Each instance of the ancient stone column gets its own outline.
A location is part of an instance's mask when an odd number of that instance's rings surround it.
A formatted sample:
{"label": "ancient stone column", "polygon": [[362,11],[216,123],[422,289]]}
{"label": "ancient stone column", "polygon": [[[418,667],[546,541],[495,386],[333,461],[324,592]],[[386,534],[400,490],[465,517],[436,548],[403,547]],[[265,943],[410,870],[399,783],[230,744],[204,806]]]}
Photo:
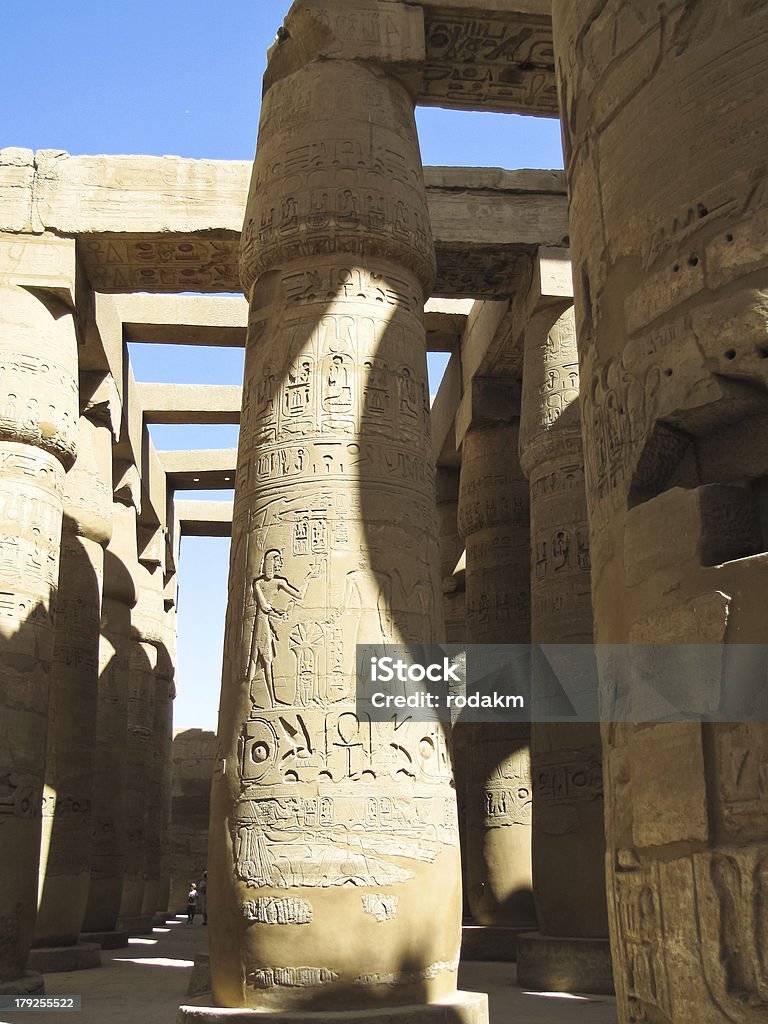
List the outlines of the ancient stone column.
{"label": "ancient stone column", "polygon": [[76,945],[86,909],[89,885],[97,708],[99,677],[99,649],[104,553],[112,532],[112,433],[96,412],[95,421],[86,414],[80,417],[78,458],[64,480],[64,506],[54,648],[49,699],[49,718],[43,811],[38,914],[35,929],[35,947],[42,947],[32,952],[29,965],[45,971],[98,966],[101,952],[93,943]]}
{"label": "ancient stone column", "polygon": [[[144,933],[151,931],[154,912],[145,910],[147,852],[150,841],[150,824],[159,829],[159,816],[150,816],[154,805],[153,788],[158,779],[153,778],[155,706],[157,688],[158,649],[163,642],[163,570],[158,564],[150,568],[140,561],[137,567],[137,601],[131,615],[132,635],[127,713],[128,733],[126,759],[126,845],[122,895],[117,927],[132,932]],[[153,865],[154,885],[150,902],[157,897],[158,864]]]}
{"label": "ancient stone column", "polygon": [[0,872],[0,986],[19,990],[39,984],[39,978],[22,979],[35,925],[45,763],[49,682],[54,645],[54,608],[58,574],[65,472],[75,460],[78,414],[76,338],[71,310],[42,290],[14,286],[14,269],[0,264],[0,618],[3,653],[0,662],[0,846],[3,851],[3,868]]}
{"label": "ancient stone column", "polygon": [[123,504],[131,498],[122,492],[121,499],[113,502],[113,534],[105,554],[104,591],[102,606],[102,630],[99,653],[100,668],[94,777],[91,873],[86,913],[83,925],[83,939],[99,942],[106,949],[127,943],[127,933],[116,929],[121,900],[126,852],[126,814],[128,697],[131,649],[131,611],[136,602],[137,584],[136,510],[133,504]]}
{"label": "ancient stone column", "polygon": [[438,467],[436,475],[438,525],[438,540],[440,555],[445,633],[445,641],[450,644],[463,644],[466,638],[466,618],[463,570],[456,571],[464,551],[464,544],[458,529],[458,506],[459,470],[446,467]]}
{"label": "ancient stone column", "polygon": [[[605,851],[600,723],[548,723],[535,714],[532,729],[533,818],[532,823],[533,884],[539,931],[520,936],[518,943],[518,984],[549,991],[609,992],[613,990],[605,892]],[[572,306],[553,323],[558,312],[544,311],[530,318],[525,339],[520,445],[521,464],[530,482],[531,547],[533,558],[531,578],[531,639],[534,644],[555,645],[592,644],[593,632],[589,546],[580,417],[578,359]],[[534,659],[534,697],[545,696],[548,680],[535,678],[545,659]],[[589,651],[584,651],[584,664],[593,664]],[[557,662],[565,668],[572,658]]]}
{"label": "ancient stone column", "polygon": [[[213,995],[222,1006],[258,1008],[267,1022],[292,1009],[325,1021],[351,1008],[393,1021],[420,1019],[430,1001],[445,1001],[457,1020],[481,1019],[482,998],[455,994],[461,901],[455,801],[445,738],[439,724],[374,724],[355,713],[355,644],[433,640],[442,632],[423,309],[435,268],[411,96],[397,80],[359,61],[328,58],[268,80],[243,235],[242,278],[250,309],[232,546],[217,768],[213,781],[208,893]],[[410,13],[394,5],[396,25]],[[297,34],[283,35],[290,50]]]}
{"label": "ancient stone column", "polygon": [[[519,385],[515,382],[474,382],[472,423],[463,438],[459,504],[459,528],[466,545],[466,583],[467,643],[472,644],[528,644],[530,640],[530,570],[528,485],[518,459],[519,409]],[[535,922],[531,876],[531,816],[530,725],[492,722],[460,725],[469,754],[467,780],[467,878],[469,903],[474,919],[480,925],[528,928]],[[492,390],[496,409],[488,415],[482,407]]]}
{"label": "ancient stone column", "polygon": [[[763,645],[768,637],[764,601],[768,582],[764,505],[768,433],[765,225],[768,209],[765,156],[768,140],[768,7],[745,2],[633,7],[582,0],[554,0],[554,38],[564,130],[581,372],[596,641],[640,645],[617,665],[606,657],[600,675],[606,722],[603,732],[610,919],[621,1021],[758,1021],[768,1014],[765,923],[768,850],[764,766],[768,758],[768,728],[745,721],[767,675]],[[675,692],[687,714],[718,712],[730,724],[659,724],[642,652],[649,643],[663,644],[650,677],[665,695]],[[702,672],[691,672],[685,644],[717,645],[701,652]],[[754,658],[750,673],[738,672],[741,658]]]}
{"label": "ancient stone column", "polygon": [[[164,703],[165,715],[161,726],[163,739],[158,741],[162,762],[160,784],[160,823],[159,827],[160,841],[158,890],[155,911],[159,914],[170,912],[171,862],[171,831],[173,772],[172,745],[173,735],[173,703],[176,693],[177,640],[176,613],[175,605],[167,600],[168,588],[166,583],[166,606],[164,618],[164,642],[159,651],[158,674],[160,678],[163,664],[167,667],[167,696]],[[162,684],[159,694],[163,694]]]}
{"label": "ancient stone column", "polygon": [[160,893],[163,843],[164,781],[171,740],[174,675],[174,666],[168,645],[169,633],[168,615],[163,606],[163,595],[162,591],[164,576],[162,566],[158,565],[152,575],[153,585],[158,588],[157,609],[160,614],[159,637],[156,647],[157,657],[154,676],[153,715],[149,743],[146,788],[146,804],[147,808],[143,899],[141,915],[152,918],[160,906]]}
{"label": "ancient stone column", "polygon": [[172,807],[169,849],[171,855],[169,909],[173,914],[185,912],[190,881],[200,879],[208,861],[208,848],[211,784],[216,757],[216,737],[214,733],[199,729],[189,729],[178,732],[172,739]]}

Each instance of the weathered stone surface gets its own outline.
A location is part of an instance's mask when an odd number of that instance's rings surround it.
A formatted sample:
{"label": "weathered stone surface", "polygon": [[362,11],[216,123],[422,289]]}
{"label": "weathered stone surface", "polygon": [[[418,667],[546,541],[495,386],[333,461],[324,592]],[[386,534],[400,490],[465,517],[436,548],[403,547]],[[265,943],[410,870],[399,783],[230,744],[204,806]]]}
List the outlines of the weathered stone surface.
{"label": "weathered stone surface", "polygon": [[63,500],[64,473],[74,462],[77,434],[76,342],[72,313],[59,299],[41,291],[33,293],[16,284],[15,263],[0,256],[0,525],[2,553],[0,560],[0,635],[4,646],[0,687],[0,797],[3,809],[0,837],[5,858],[0,878],[0,982],[21,978],[32,939],[37,902],[37,884],[46,747],[48,693],[54,642],[53,610],[57,586]]}
{"label": "weathered stone surface", "polygon": [[[441,631],[422,309],[435,269],[411,101],[402,86],[370,69],[344,61],[314,63],[272,87],[266,95],[243,240],[242,267],[251,302],[241,445],[239,455],[219,736],[221,761],[213,780],[209,877],[212,983],[217,1003],[277,1012],[304,1007],[346,1010],[436,1001],[454,991],[459,947],[460,893],[455,801],[450,785],[450,762],[441,728],[414,724],[397,729],[358,718],[354,710],[354,644],[431,640]],[[248,922],[242,905],[261,895],[300,900],[312,907],[312,922],[286,934],[285,925]],[[366,910],[365,894],[398,895],[397,914],[383,922]],[[289,192],[275,169],[289,144],[297,150]],[[337,96],[345,96],[344,117],[337,116]],[[416,813],[430,831],[409,825]]]}
{"label": "weathered stone surface", "polygon": [[203,449],[192,451],[169,451],[160,453],[160,459],[171,489],[233,489],[236,473],[237,448],[230,449]]}
{"label": "weathered stone surface", "polygon": [[[768,1013],[763,945],[756,921],[765,915],[766,898],[760,883],[767,842],[764,795],[755,771],[766,759],[766,729],[742,721],[752,698],[746,686],[729,705],[740,654],[727,645],[765,643],[766,542],[752,528],[768,463],[762,441],[766,420],[765,150],[768,103],[768,12],[762,4],[679,5],[667,11],[554,0],[554,33],[571,200],[571,235],[582,382],[596,638],[600,643],[726,643],[721,672],[706,685],[721,690],[716,703],[732,712],[735,725],[655,725],[651,708],[642,726],[610,722],[603,727],[610,919],[621,1020],[757,1021]],[[643,664],[630,661],[625,672],[602,665],[601,684],[607,716],[617,700],[636,710]],[[678,509],[690,525],[685,537],[675,533]],[[747,678],[764,680],[765,667],[759,660]],[[718,538],[716,561],[707,554],[711,537]]]}
{"label": "weathered stone surface", "polygon": [[181,535],[196,536],[217,536],[228,537],[232,535],[233,505],[232,501],[223,501],[176,499],[174,503],[176,520],[179,524]]}
{"label": "weathered stone surface", "polygon": [[[490,410],[476,409],[478,426],[470,426],[463,437],[458,526],[466,544],[466,640],[473,644],[530,643],[530,567],[528,486],[517,458],[519,422],[513,396],[519,391],[514,381],[504,404],[498,401],[498,381]],[[484,925],[528,926],[534,919],[531,872],[531,821],[530,726],[510,723],[460,724],[455,727],[463,732],[468,754],[466,789],[467,811],[467,880],[469,904],[475,921]]]}
{"label": "weathered stone surface", "polygon": [[104,551],[112,533],[111,428],[82,416],[79,425],[79,449],[77,461],[64,479],[64,505],[54,647],[48,707],[49,720],[43,805],[39,892],[35,936],[35,946],[70,946],[77,942],[85,913],[89,886],[96,729],[99,680],[99,647]]}
{"label": "weathered stone surface", "polygon": [[242,390],[239,386],[206,384],[196,385],[183,385],[148,383],[138,384],[139,401],[147,423],[239,423],[242,403]]}

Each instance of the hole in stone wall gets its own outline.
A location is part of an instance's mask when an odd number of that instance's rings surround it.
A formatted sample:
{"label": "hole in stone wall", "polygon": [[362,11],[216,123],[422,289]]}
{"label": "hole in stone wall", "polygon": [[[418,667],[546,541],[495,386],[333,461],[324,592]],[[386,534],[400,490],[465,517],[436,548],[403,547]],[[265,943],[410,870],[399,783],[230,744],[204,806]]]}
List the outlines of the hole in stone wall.
{"label": "hole in stone wall", "polygon": [[698,266],[699,261],[699,257],[694,254],[688,258],[688,265],[692,267]]}
{"label": "hole in stone wall", "polygon": [[726,359],[731,360],[735,359],[737,353],[735,349],[732,348],[725,351],[724,355]]}

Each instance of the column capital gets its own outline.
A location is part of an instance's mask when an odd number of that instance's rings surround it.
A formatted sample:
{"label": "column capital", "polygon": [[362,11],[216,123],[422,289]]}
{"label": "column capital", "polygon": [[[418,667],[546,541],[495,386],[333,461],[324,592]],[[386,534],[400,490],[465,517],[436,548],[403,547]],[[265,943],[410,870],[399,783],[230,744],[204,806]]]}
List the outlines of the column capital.
{"label": "column capital", "polygon": [[389,0],[296,0],[290,9],[273,45],[268,52],[268,64],[264,79],[264,93],[268,91],[274,83],[314,61],[330,59],[364,61],[372,63],[401,79],[414,95],[419,91],[423,64],[426,58],[424,15],[421,7]]}

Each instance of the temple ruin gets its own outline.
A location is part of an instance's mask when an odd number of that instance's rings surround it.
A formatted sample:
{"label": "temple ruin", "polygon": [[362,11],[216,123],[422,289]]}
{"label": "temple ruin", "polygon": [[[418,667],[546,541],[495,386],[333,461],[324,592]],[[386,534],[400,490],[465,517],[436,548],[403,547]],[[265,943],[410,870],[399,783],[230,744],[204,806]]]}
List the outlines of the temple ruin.
{"label": "temple ruin", "polygon": [[[0,149],[0,852],[0,995],[42,993],[44,973],[98,968],[102,951],[120,947],[181,906],[187,881],[208,870],[210,956],[178,1021],[487,1024],[486,993],[457,987],[459,960],[516,961],[518,985],[553,992],[615,993],[620,1024],[754,1024],[768,1019],[768,731],[756,711],[764,685],[768,448],[767,219],[768,5],[750,0],[652,3],[606,0],[295,0],[269,54],[255,163],[142,156],[74,156],[55,150]],[[355,708],[357,645],[449,643],[472,644],[571,645],[592,659],[600,721],[407,723],[370,721]],[[173,731],[179,544],[184,535],[232,537],[218,734]],[[561,118],[566,171],[422,167],[414,115],[417,104]],[[244,386],[137,384],[126,352],[128,343],[245,347]],[[692,681],[688,714],[673,720],[629,685],[649,678],[642,664],[612,653],[626,645],[711,645],[713,670]],[[158,453],[148,432],[152,423],[239,423],[239,448]],[[445,377],[430,404],[426,353],[450,353]],[[174,498],[176,490],[234,489],[234,503]]]}

